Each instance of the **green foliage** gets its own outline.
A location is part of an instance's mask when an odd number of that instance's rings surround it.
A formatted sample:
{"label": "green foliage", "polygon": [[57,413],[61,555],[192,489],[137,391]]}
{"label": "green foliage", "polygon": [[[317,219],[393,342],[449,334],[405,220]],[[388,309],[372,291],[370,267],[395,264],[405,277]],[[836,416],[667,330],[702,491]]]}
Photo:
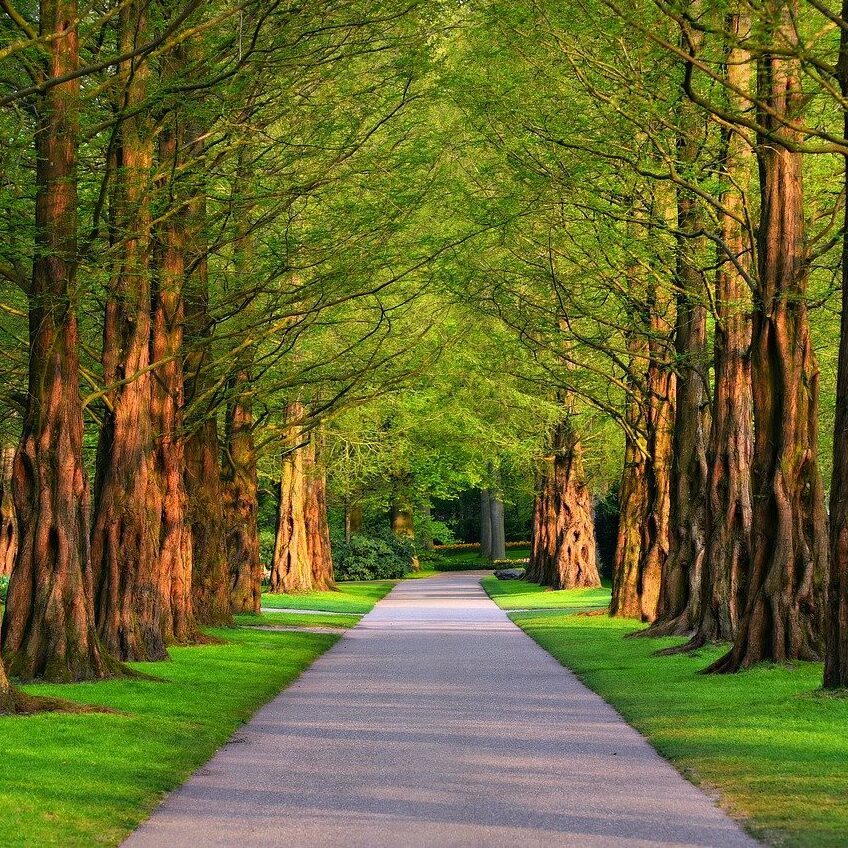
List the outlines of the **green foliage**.
{"label": "green foliage", "polygon": [[335,635],[219,630],[212,633],[225,641],[219,644],[170,649],[172,662],[136,664],[132,666],[156,677],[152,680],[109,680],[93,685],[30,685],[25,691],[110,708],[114,712],[76,715],[49,712],[29,717],[0,717],[4,754],[0,761],[0,783],[3,789],[3,803],[0,807],[0,844],[12,848],[28,846],[117,846],[157,805],[165,793],[177,787],[204,762],[262,705],[298,676],[318,656],[335,643]]}
{"label": "green foliage", "polygon": [[0,603],[5,604],[6,600],[9,583],[9,576],[0,576]]}
{"label": "green foliage", "polygon": [[848,830],[848,773],[844,767],[848,759],[848,699],[820,693],[821,664],[798,663],[791,667],[765,666],[734,675],[705,676],[698,673],[727,649],[723,645],[669,658],[652,656],[657,649],[680,643],[678,639],[624,639],[640,625],[637,621],[557,614],[515,613],[512,618],[543,647],[607,701],[687,777],[720,793],[723,805],[744,819],[749,830],[769,843],[804,848],[843,848]]}
{"label": "green foliage", "polygon": [[415,545],[409,540],[402,540],[390,533],[377,537],[354,534],[349,541],[341,540],[334,543],[333,548],[334,571],[337,580],[361,580],[400,579],[410,570]]}

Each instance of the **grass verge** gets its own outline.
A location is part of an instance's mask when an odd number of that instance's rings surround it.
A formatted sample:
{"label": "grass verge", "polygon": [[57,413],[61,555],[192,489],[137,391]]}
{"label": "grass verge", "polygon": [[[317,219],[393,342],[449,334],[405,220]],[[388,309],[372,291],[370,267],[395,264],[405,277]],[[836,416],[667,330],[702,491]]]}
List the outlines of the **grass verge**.
{"label": "grass verge", "polygon": [[3,753],[0,759],[0,784],[3,800],[0,810],[0,846],[115,846],[152,811],[164,794],[178,786],[213,754],[240,725],[288,684],[338,639],[335,635],[230,629],[210,631],[224,641],[219,644],[171,649],[172,662],[132,664],[158,680],[117,680],[90,684],[23,686],[26,692],[112,708],[116,713],[73,714],[47,713],[26,717],[0,717]]}
{"label": "grass verge", "polygon": [[489,575],[481,580],[483,587],[492,600],[503,609],[550,609],[575,612],[608,608],[610,601],[611,593],[608,585],[593,589],[553,590],[520,580],[503,581]]}
{"label": "grass verge", "polygon": [[267,593],[262,595],[262,608],[281,608],[313,610],[359,614],[365,614],[394,587],[397,581],[387,580],[376,580],[378,581],[340,582],[336,591],[314,592],[306,594],[275,594]]}
{"label": "grass verge", "polygon": [[695,654],[666,657],[650,656],[659,648],[679,643],[676,639],[623,639],[638,626],[637,621],[534,612],[512,614],[512,619],[533,638],[615,708],[688,778],[718,792],[726,809],[739,816],[754,835],[774,845],[804,848],[836,848],[848,843],[848,698],[824,695],[820,692],[821,665],[802,662],[791,668],[766,666],[735,675],[706,677],[697,673],[723,652],[721,648],[705,649]]}
{"label": "grass verge", "polygon": [[236,624],[240,626],[251,626],[255,627],[272,625],[298,627],[331,627],[346,629],[354,626],[360,621],[361,615],[334,613],[325,615],[320,613],[302,613],[270,612],[257,615],[251,614],[238,614],[234,616]]}

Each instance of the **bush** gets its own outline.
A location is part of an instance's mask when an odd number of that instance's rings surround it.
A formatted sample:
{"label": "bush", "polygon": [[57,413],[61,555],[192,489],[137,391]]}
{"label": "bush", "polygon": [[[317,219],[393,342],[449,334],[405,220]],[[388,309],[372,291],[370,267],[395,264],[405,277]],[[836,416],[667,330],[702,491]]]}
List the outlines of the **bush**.
{"label": "bush", "polygon": [[399,579],[409,571],[415,548],[410,541],[399,539],[391,533],[391,538],[382,535],[377,537],[358,535],[353,535],[349,542],[343,541],[336,542],[333,546],[334,574],[337,580]]}
{"label": "bush", "polygon": [[9,576],[0,576],[0,603],[5,604],[6,601],[9,582]]}

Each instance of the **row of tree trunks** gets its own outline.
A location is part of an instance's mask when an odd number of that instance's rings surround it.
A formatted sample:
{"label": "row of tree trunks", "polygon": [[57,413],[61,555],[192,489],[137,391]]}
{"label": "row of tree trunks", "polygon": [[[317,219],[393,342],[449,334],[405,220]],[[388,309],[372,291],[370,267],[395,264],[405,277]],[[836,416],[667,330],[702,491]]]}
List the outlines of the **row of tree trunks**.
{"label": "row of tree trunks", "polygon": [[46,75],[68,79],[47,89],[40,97],[35,138],[36,172],[36,247],[29,301],[29,388],[20,444],[14,462],[14,499],[21,530],[17,560],[10,580],[3,626],[3,654],[9,674],[20,677],[70,681],[98,679],[117,669],[100,648],[94,621],[94,595],[89,542],[89,491],[82,460],[83,417],[79,392],[78,324],[75,306],[78,207],[77,203],[76,158],[80,80],[74,75],[79,66],[78,11],[75,0],[41,0],[39,11],[39,28],[47,58]]}
{"label": "row of tree trunks", "polygon": [[[714,671],[736,671],[764,660],[820,659],[822,655],[827,565],[827,522],[822,481],[818,465],[818,415],[819,369],[811,343],[806,301],[808,258],[804,221],[801,154],[789,148],[802,138],[791,122],[798,115],[803,97],[798,60],[765,53],[757,61],[758,91],[763,103],[757,118],[768,134],[757,139],[760,176],[760,223],[758,231],[758,277],[754,300],[752,347],[752,384],[755,431],[753,458],[753,553],[745,609],[732,650],[710,668]],[[796,40],[793,9],[782,3],[775,39],[791,46]]]}
{"label": "row of tree trunks", "polygon": [[316,436],[305,431],[302,425],[306,410],[301,402],[292,402],[287,409],[287,427],[286,450],[282,463],[280,493],[275,545],[270,578],[270,591],[275,592],[295,593],[335,589],[326,508],[326,490],[324,476],[316,455]]}
{"label": "row of tree trunks", "polygon": [[534,507],[530,558],[526,575],[527,580],[557,589],[600,586],[601,582],[597,567],[592,504],[583,469],[582,446],[567,418],[554,427],[551,442],[551,453],[540,470]]}

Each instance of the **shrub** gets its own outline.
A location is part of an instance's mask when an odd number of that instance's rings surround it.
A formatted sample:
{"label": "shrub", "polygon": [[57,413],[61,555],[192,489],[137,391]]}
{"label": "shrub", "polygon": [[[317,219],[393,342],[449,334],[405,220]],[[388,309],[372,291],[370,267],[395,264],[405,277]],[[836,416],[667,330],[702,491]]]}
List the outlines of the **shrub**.
{"label": "shrub", "polygon": [[9,582],[9,576],[0,576],[0,603],[5,604],[6,601]]}
{"label": "shrub", "polygon": [[377,537],[358,535],[351,536],[350,541],[338,541],[333,546],[334,573],[337,580],[399,579],[409,571],[415,548],[410,541],[397,539],[392,533],[392,538],[382,535]]}

